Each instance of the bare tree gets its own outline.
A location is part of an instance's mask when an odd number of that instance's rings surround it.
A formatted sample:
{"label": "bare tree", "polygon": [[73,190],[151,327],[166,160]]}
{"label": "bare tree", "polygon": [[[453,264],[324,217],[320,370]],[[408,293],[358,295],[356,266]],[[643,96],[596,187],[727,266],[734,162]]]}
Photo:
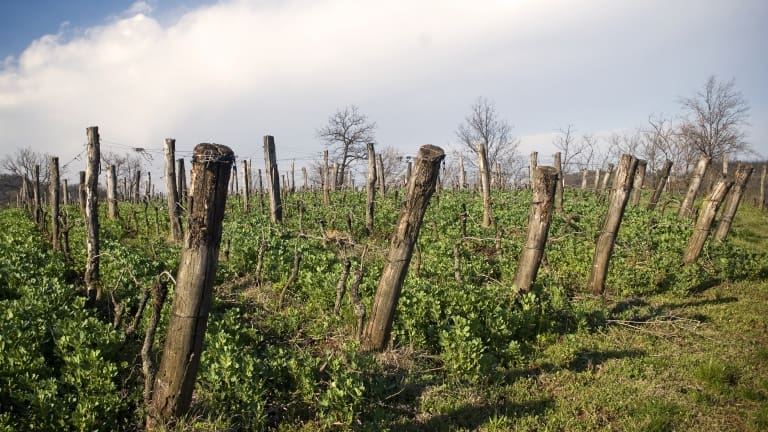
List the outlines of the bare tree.
{"label": "bare tree", "polygon": [[752,149],[746,141],[746,132],[743,127],[748,125],[749,105],[740,92],[735,89],[735,79],[723,83],[714,76],[710,76],[701,90],[697,91],[694,96],[679,99],[684,115],[681,125],[680,131],[686,142],[700,154],[706,155],[714,160],[722,158],[725,154],[735,154],[748,152]]}
{"label": "bare tree", "polygon": [[558,134],[554,139],[553,144],[562,154],[563,173],[567,173],[573,170],[574,166],[580,169],[588,168],[595,151],[596,141],[594,135],[586,134],[580,139],[576,136],[576,130],[572,123],[566,127],[557,129]]}
{"label": "bare tree", "polygon": [[582,149],[573,157],[574,161],[580,170],[592,168],[597,151],[598,139],[595,135],[586,132],[581,138],[580,142],[577,145]]}
{"label": "bare tree", "polygon": [[374,132],[376,128],[376,122],[369,122],[367,116],[361,113],[356,105],[352,105],[338,110],[329,117],[327,124],[316,131],[317,137],[324,141],[329,150],[331,158],[337,162],[339,168],[336,180],[337,185],[344,185],[345,175],[350,165],[357,160],[365,159],[367,155],[366,145],[370,142],[375,142]]}
{"label": "bare tree", "polygon": [[138,156],[127,153],[122,155],[111,152],[107,152],[101,155],[102,161],[108,165],[114,165],[116,170],[117,177],[126,179],[127,186],[130,190],[134,190],[137,187],[136,182],[136,172],[141,171],[142,169],[142,158]]}
{"label": "bare tree", "polygon": [[50,155],[46,153],[39,153],[34,151],[29,148],[18,148],[15,153],[5,156],[0,163],[0,168],[11,174],[32,179],[34,171],[36,165],[40,167],[40,181],[47,184],[48,180],[48,167],[50,159]]}
{"label": "bare tree", "polygon": [[[470,152],[476,156],[478,151],[478,144],[484,144],[489,166],[493,167],[499,164],[505,173],[508,167],[515,165],[515,160],[519,157],[518,148],[520,140],[512,135],[512,127],[507,121],[500,118],[493,102],[480,96],[471,107],[471,112],[457,130],[456,135],[463,149]],[[478,166],[476,158],[468,158],[464,160],[474,167]]]}
{"label": "bare tree", "polygon": [[661,115],[651,115],[648,119],[648,126],[642,130],[643,138],[641,148],[642,158],[648,161],[650,172],[656,172],[667,159],[673,162],[672,167],[676,174],[683,175],[687,173],[690,167],[696,162],[693,150],[683,138],[680,133],[679,126],[674,124],[672,120]]}

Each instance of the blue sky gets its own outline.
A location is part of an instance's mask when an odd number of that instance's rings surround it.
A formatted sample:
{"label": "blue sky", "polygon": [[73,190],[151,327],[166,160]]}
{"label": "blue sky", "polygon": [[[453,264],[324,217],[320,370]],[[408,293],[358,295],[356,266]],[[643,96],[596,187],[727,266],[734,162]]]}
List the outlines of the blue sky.
{"label": "blue sky", "polygon": [[[763,0],[639,0],[635,1],[581,0],[454,1],[450,0],[332,0],[121,1],[0,1],[0,104],[0,153],[9,153],[22,146],[54,154],[68,162],[81,153],[87,126],[99,125],[106,151],[124,152],[135,146],[159,150],[165,137],[174,137],[182,154],[199,142],[214,141],[230,145],[239,156],[262,164],[261,135],[275,135],[279,160],[301,163],[317,158],[322,148],[314,133],[337,107],[355,104],[377,124],[377,144],[411,154],[425,142],[456,149],[455,131],[477,97],[490,98],[521,140],[520,153],[538,150],[545,164],[554,149],[552,142],[556,130],[572,123],[578,134],[593,133],[604,146],[610,133],[627,133],[646,125],[650,114],[679,115],[678,97],[692,95],[713,74],[726,81],[732,78],[751,106],[749,140],[759,157],[768,157],[768,38],[768,3]],[[74,160],[67,176],[75,177],[79,161]],[[158,160],[149,169],[161,172]]]}

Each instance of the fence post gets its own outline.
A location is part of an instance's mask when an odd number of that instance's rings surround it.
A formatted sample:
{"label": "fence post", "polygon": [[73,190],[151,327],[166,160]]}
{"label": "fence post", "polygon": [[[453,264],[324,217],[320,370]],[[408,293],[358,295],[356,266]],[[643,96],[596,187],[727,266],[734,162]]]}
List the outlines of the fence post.
{"label": "fence post", "polygon": [[647,162],[646,160],[638,160],[637,167],[634,179],[632,198],[632,206],[635,207],[639,205],[640,200],[645,177],[646,174]]}
{"label": "fence post", "polygon": [[328,206],[331,204],[330,197],[330,186],[331,188],[330,180],[331,176],[328,157],[328,150],[323,150],[323,166],[321,178],[322,182],[324,206]]}
{"label": "fence post", "polygon": [[734,176],[734,184],[731,188],[724,207],[721,218],[714,235],[714,241],[722,241],[727,237],[747,184],[753,171],[753,167],[749,165],[740,165],[737,169]]}
{"label": "fence post", "polygon": [[179,158],[177,161],[177,188],[181,209],[179,210],[183,211],[186,207],[188,196],[186,177],[185,163],[183,158]]}
{"label": "fence post", "polygon": [[659,200],[663,191],[668,180],[673,162],[669,160],[666,160],[660,172],[660,176],[653,194],[648,204],[647,208],[649,211],[653,211]]}
{"label": "fence post", "polygon": [[[561,153],[557,151],[554,155],[554,168],[556,171],[558,178],[556,184],[556,188],[554,194],[554,203],[556,211],[560,214],[563,210],[563,198],[564,176],[562,168],[561,157]],[[539,177],[537,172],[535,177]]]}
{"label": "fence post", "polygon": [[372,235],[374,230],[374,214],[375,206],[376,184],[377,175],[376,168],[376,155],[374,145],[374,143],[367,143],[368,163],[367,190],[366,222],[366,224],[368,235]]}
{"label": "fence post", "polygon": [[679,209],[677,217],[681,219],[692,216],[693,205],[701,185],[703,177],[712,159],[706,155],[702,155],[697,164],[694,172],[686,195]]}
{"label": "fence post", "polygon": [[532,151],[530,155],[529,172],[529,180],[531,187],[532,188],[534,180],[534,177],[537,166],[537,162],[538,152],[534,151]]}
{"label": "fence post", "polygon": [[399,222],[392,236],[387,259],[373,301],[371,314],[362,339],[362,349],[380,351],[384,349],[389,339],[395,312],[404,280],[407,272],[423,218],[431,196],[434,191],[441,163],[445,156],[444,152],[439,146],[425,145],[418,150],[414,175],[408,186],[407,198],[400,213]]}
{"label": "fence post", "polygon": [[176,286],[165,343],[153,388],[152,401],[147,418],[147,429],[151,430],[157,419],[167,419],[183,415],[189,409],[201,355],[209,311],[212,303],[213,291],[222,231],[222,222],[226,204],[228,183],[234,158],[233,150],[223,145],[202,143],[196,146],[193,153],[188,218],[188,231],[185,237],[176,282]]}
{"label": "fence post", "polygon": [[140,189],[141,171],[137,170],[135,175],[133,197],[134,203],[138,203],[140,200]]}
{"label": "fence post", "polygon": [[78,202],[83,216],[85,215],[86,201],[86,171],[79,171],[79,175],[78,198]]}
{"label": "fence post", "polygon": [[87,299],[90,304],[99,299],[101,295],[99,264],[100,260],[98,205],[98,180],[100,161],[100,140],[97,126],[87,127],[88,144],[87,149],[87,162],[85,175],[86,179],[85,184],[85,216],[87,251],[87,260],[84,279],[86,286]]}
{"label": "fence post", "polygon": [[242,179],[243,211],[247,214],[249,211],[250,189],[250,183],[248,177],[248,165],[247,160],[243,159],[241,163],[242,167]]}
{"label": "fence post", "polygon": [[551,219],[557,184],[560,180],[557,168],[541,166],[537,168],[533,180],[533,195],[529,215],[527,240],[520,256],[513,284],[513,289],[524,292],[528,292],[535,279],[544,251]]}
{"label": "fence post", "polygon": [[167,203],[169,215],[169,220],[172,242],[180,242],[183,238],[183,234],[181,217],[181,213],[175,168],[175,139],[170,138],[166,138],[164,144],[165,166],[165,177],[167,193]]}
{"label": "fence post", "polygon": [[33,191],[34,209],[34,213],[35,221],[38,226],[41,226],[43,222],[43,218],[42,199],[41,193],[40,174],[40,166],[35,164],[34,169],[34,184]]}
{"label": "fence post", "polygon": [[265,173],[267,177],[269,189],[270,217],[272,223],[282,223],[282,205],[280,191],[280,177],[276,161],[275,145],[273,136],[268,135],[264,136],[265,168]]}
{"label": "fence post", "polygon": [[608,189],[608,185],[612,174],[614,169],[614,164],[609,163],[606,171],[602,179],[601,189],[601,192],[605,192],[608,191],[610,195],[611,190],[610,192]]}
{"label": "fence post", "polygon": [[465,171],[463,155],[460,155],[459,158],[459,189],[463,190],[467,188],[466,171]]}
{"label": "fence post", "polygon": [[[606,277],[611,254],[633,183],[637,163],[637,159],[633,155],[624,154],[621,158],[616,175],[615,189],[612,193],[608,211],[599,237],[596,245],[588,287],[595,294],[600,295],[604,294]],[[606,173],[606,178],[610,176]]]}
{"label": "fence post", "polygon": [[715,185],[709,197],[702,202],[699,215],[683,257],[683,264],[690,264],[696,262],[702,251],[718,209],[721,203],[733,184],[733,180],[729,180],[722,176]]}
{"label": "fence post", "polygon": [[378,182],[381,196],[384,197],[386,192],[386,182],[384,170],[383,158],[380,152],[377,156],[377,173],[379,176]]}
{"label": "fence post", "polygon": [[596,194],[599,190],[600,179],[601,173],[600,168],[596,168],[594,174],[594,183],[593,188]]}
{"label": "fence post", "polygon": [[108,217],[112,220],[117,220],[119,217],[119,212],[117,202],[117,184],[116,167],[113,165],[109,165],[107,169],[107,195],[108,213]]}
{"label": "fence post", "polygon": [[309,189],[308,180],[308,175],[306,167],[301,167],[302,173],[302,191],[306,191]]}
{"label": "fence post", "polygon": [[59,157],[51,157],[49,169],[49,189],[50,193],[49,197],[51,209],[52,231],[51,229],[52,247],[54,251],[61,251],[60,234],[60,223],[59,219],[60,207],[60,184],[59,161]]}
{"label": "fence post", "polygon": [[581,190],[584,191],[587,189],[588,173],[588,168],[583,168],[582,172],[581,185]]}
{"label": "fence post", "polygon": [[485,143],[479,142],[477,146],[478,161],[480,172],[480,180],[483,198],[483,217],[482,226],[486,228],[491,226],[493,222],[491,203],[490,175]]}

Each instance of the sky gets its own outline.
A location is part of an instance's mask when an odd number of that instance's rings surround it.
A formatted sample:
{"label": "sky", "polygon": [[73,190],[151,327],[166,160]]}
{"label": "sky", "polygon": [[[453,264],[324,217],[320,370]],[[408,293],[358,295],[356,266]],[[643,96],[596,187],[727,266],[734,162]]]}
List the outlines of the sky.
{"label": "sky", "polygon": [[0,157],[25,147],[59,156],[67,177],[74,179],[81,168],[87,126],[99,126],[103,152],[127,153],[144,147],[153,176],[162,172],[161,151],[165,137],[176,138],[178,155],[188,157],[197,142],[215,142],[229,145],[239,158],[251,158],[256,168],[263,164],[262,135],[274,135],[279,166],[295,159],[298,166],[319,158],[323,147],[315,133],[335,110],[354,104],[376,124],[377,147],[393,147],[405,154],[415,154],[421,144],[435,144],[449,151],[458,148],[455,131],[479,96],[493,101],[501,118],[513,125],[513,133],[521,138],[520,153],[539,152],[542,165],[556,151],[552,143],[557,130],[572,125],[578,134],[591,133],[600,137],[645,126],[650,115],[680,115],[679,98],[693,95],[711,75],[734,82],[751,107],[747,139],[756,153],[746,158],[768,158],[768,2],[762,0],[503,0],[309,0],[131,1],[0,1]]}

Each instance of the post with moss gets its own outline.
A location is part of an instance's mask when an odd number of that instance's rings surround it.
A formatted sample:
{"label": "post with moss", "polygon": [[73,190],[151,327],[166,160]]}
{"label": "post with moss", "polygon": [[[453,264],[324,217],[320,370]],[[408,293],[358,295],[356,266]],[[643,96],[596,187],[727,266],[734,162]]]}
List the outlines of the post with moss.
{"label": "post with moss", "polygon": [[434,192],[441,163],[445,156],[443,149],[432,145],[423,145],[418,151],[415,169],[408,185],[407,197],[400,213],[399,222],[393,233],[387,258],[373,301],[370,318],[367,324],[362,340],[362,349],[380,351],[384,349],[390,337],[394,316],[401,290],[411,259],[413,251],[430,198]]}
{"label": "post with moss", "polygon": [[60,234],[61,229],[60,221],[58,216],[60,212],[60,182],[59,159],[58,157],[51,157],[49,168],[49,174],[50,178],[49,185],[49,197],[51,212],[52,229],[51,231],[52,247],[54,251],[61,251]]}
{"label": "post with moss", "polygon": [[638,160],[637,167],[634,179],[632,198],[632,206],[635,207],[639,205],[640,200],[642,193],[642,189],[644,182],[646,174],[647,162],[646,160]]}
{"label": "post with moss", "polygon": [[147,429],[152,430],[158,421],[162,422],[184,415],[190,406],[204,341],[208,316],[213,301],[213,285],[215,280],[222,232],[222,223],[226,204],[228,183],[234,158],[234,154],[231,149],[223,145],[202,143],[196,146],[193,153],[188,216],[188,229],[185,236],[165,343],[153,388],[152,401],[147,418]]}
{"label": "post with moss", "polygon": [[740,165],[737,169],[734,176],[734,183],[728,195],[725,203],[720,221],[718,223],[714,236],[714,241],[724,241],[730,230],[732,223],[741,201],[747,184],[753,171],[753,167],[749,165]]}
{"label": "post with moss", "polygon": [[550,225],[556,192],[556,186],[559,181],[559,174],[556,167],[537,167],[533,180],[533,196],[529,213],[528,230],[527,239],[523,250],[520,256],[513,284],[514,289],[523,292],[529,291],[535,279],[542,259]]}
{"label": "post with moss", "polygon": [[691,217],[695,199],[700,189],[703,177],[711,161],[710,157],[703,155],[699,160],[692,176],[687,193],[678,211],[678,218],[681,219]]}
{"label": "post with moss", "polygon": [[669,160],[666,160],[660,172],[656,187],[652,196],[647,206],[648,211],[653,211],[659,200],[663,191],[668,180],[673,162]]}
{"label": "post with moss", "polygon": [[615,189],[612,193],[608,211],[601,231],[597,241],[588,286],[591,291],[598,296],[604,294],[607,274],[610,258],[615,241],[632,188],[638,160],[633,156],[625,154],[621,158],[616,175]]}
{"label": "post with moss", "polygon": [[86,286],[87,301],[92,304],[101,297],[100,274],[99,268],[100,260],[98,205],[98,178],[100,162],[100,140],[97,126],[87,127],[87,158],[85,188],[85,216],[87,259],[84,279]]}
{"label": "post with moss", "polygon": [[732,186],[734,181],[721,176],[715,185],[710,195],[702,202],[699,215],[687,247],[684,254],[683,259],[683,264],[690,264],[697,261],[702,251],[718,209],[721,203]]}
{"label": "post with moss", "polygon": [[177,184],[175,165],[175,139],[171,138],[166,138],[164,142],[165,169],[164,173],[166,184],[167,206],[169,214],[169,222],[172,242],[180,242],[183,238],[181,209]]}
{"label": "post with moss", "polygon": [[265,165],[265,173],[267,177],[270,209],[270,218],[272,223],[279,224],[283,222],[283,212],[280,191],[280,177],[276,161],[276,155],[274,137],[269,135],[263,137],[264,143]]}

